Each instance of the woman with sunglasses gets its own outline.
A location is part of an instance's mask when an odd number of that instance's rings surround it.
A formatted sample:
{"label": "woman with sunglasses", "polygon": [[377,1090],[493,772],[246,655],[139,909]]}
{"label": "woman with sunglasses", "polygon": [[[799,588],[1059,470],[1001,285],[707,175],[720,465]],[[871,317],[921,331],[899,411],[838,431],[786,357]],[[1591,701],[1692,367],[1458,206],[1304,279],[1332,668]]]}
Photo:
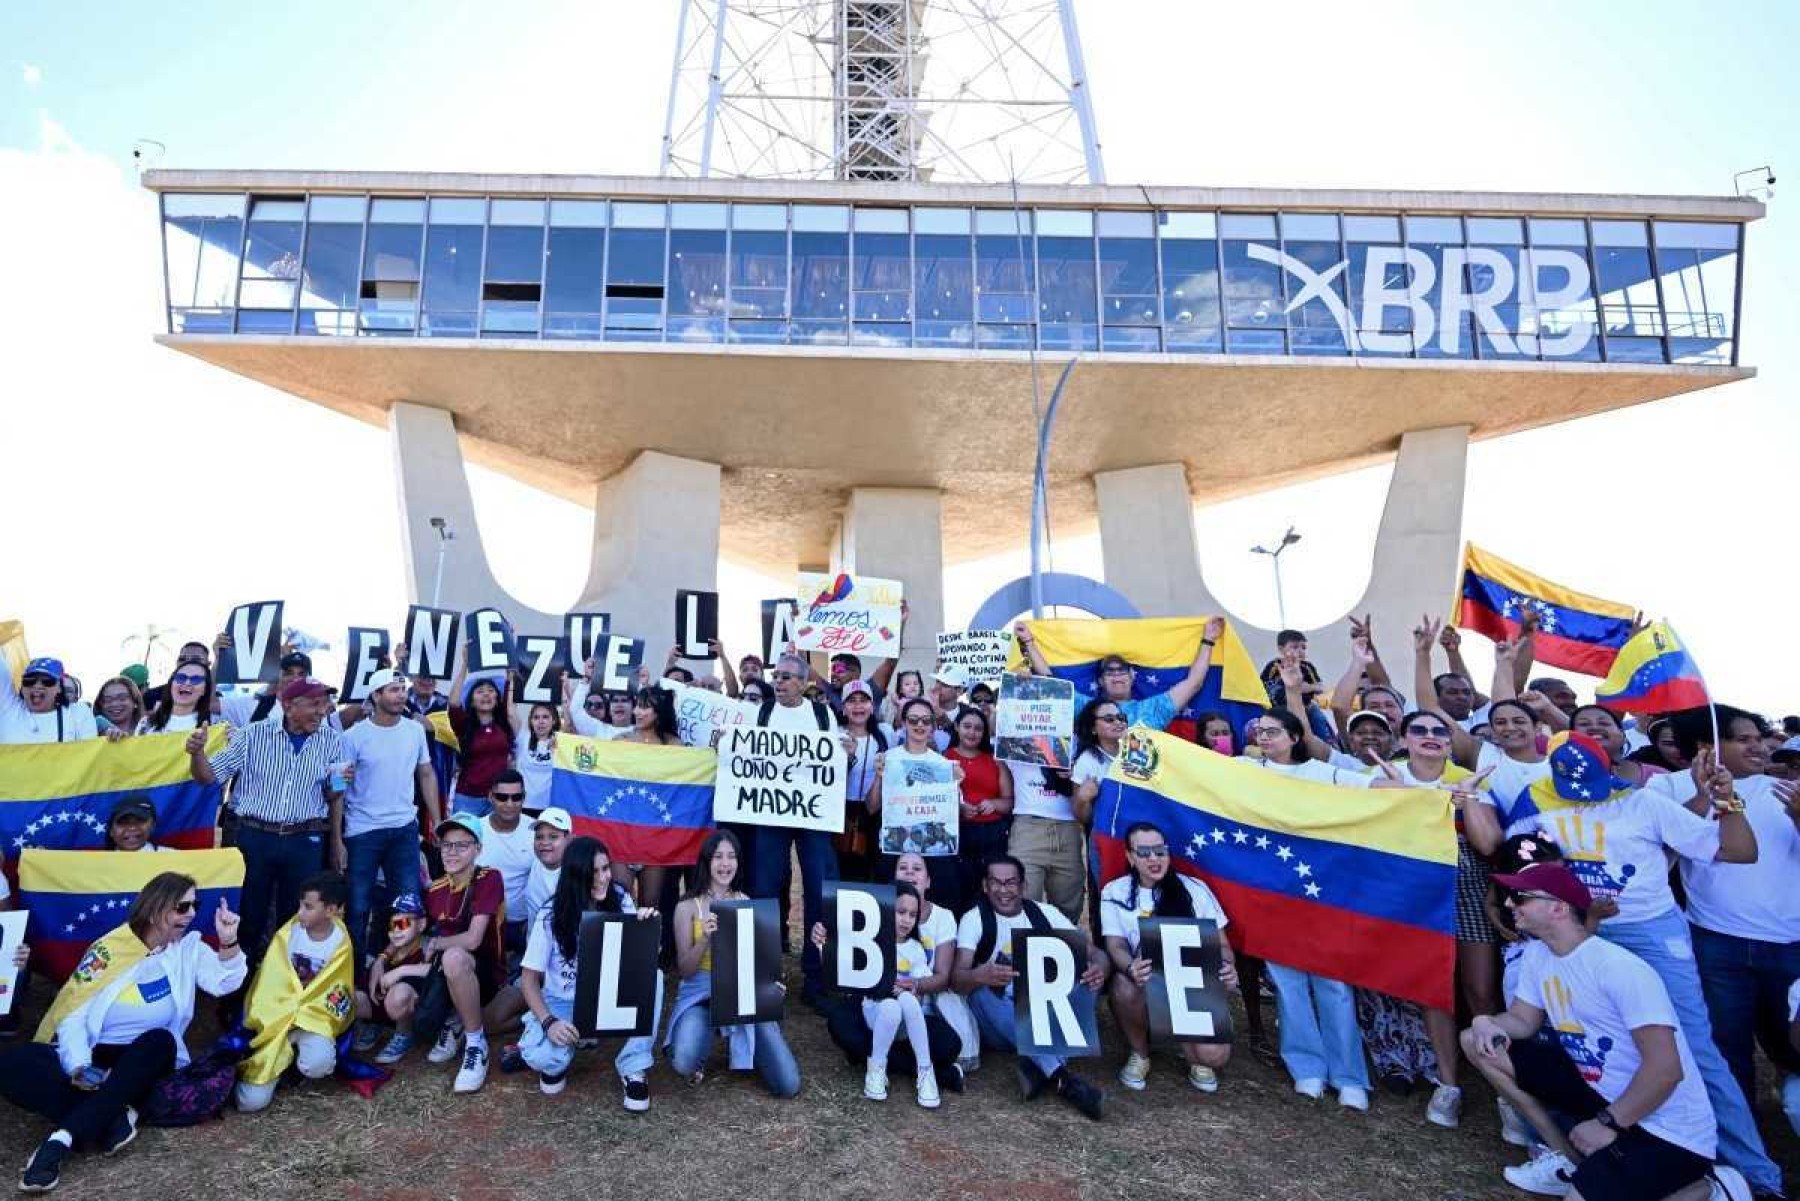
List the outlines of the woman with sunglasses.
{"label": "woman with sunglasses", "polygon": [[10,671],[0,671],[0,745],[71,742],[98,737],[98,729],[92,709],[86,703],[66,701],[63,689],[64,668],[60,660],[41,656],[28,662],[16,692]]}
{"label": "woman with sunglasses", "polygon": [[[884,786],[890,769],[902,774],[914,771],[927,778],[940,779],[946,770],[960,785],[963,770],[960,764],[938,752],[934,739],[937,720],[936,708],[927,697],[915,697],[900,703],[901,730],[886,749],[875,754],[873,768],[874,775],[866,797],[867,810],[878,817],[883,807]],[[946,879],[940,882],[928,899],[953,909],[960,898],[960,877],[958,871],[946,869],[942,874]],[[879,879],[893,879],[900,856],[890,852],[882,855]]]}
{"label": "woman with sunglasses", "polygon": [[[1151,1067],[1148,1007],[1145,990],[1153,965],[1141,955],[1139,923],[1146,918],[1196,918],[1214,921],[1220,932],[1221,966],[1218,980],[1229,990],[1239,986],[1232,951],[1222,934],[1229,920],[1205,883],[1174,871],[1167,836],[1153,824],[1139,821],[1126,829],[1127,874],[1108,883],[1101,892],[1100,905],[1104,946],[1114,968],[1107,987],[1111,1005],[1129,1048],[1128,1059],[1119,1074],[1120,1083],[1135,1091],[1143,1091]],[[1183,1043],[1190,1087],[1209,1094],[1218,1090],[1217,1071],[1230,1059],[1230,1044]]]}
{"label": "woman with sunglasses", "polygon": [[144,707],[141,694],[134,681],[123,675],[106,680],[96,693],[94,705],[96,724],[101,733],[113,741],[130,736],[137,732],[144,715]]}
{"label": "woman with sunglasses", "polygon": [[132,903],[124,923],[91,944],[42,1021],[38,1040],[0,1054],[0,1094],[17,1106],[50,1119],[57,1126],[28,1160],[19,1185],[24,1192],[42,1192],[56,1188],[64,1160],[76,1149],[113,1155],[137,1137],[137,1107],[161,1079],[190,1062],[184,1039],[199,989],[220,998],[243,986],[247,966],[238,942],[239,918],[221,898],[208,918],[219,943],[216,951],[201,938],[195,879],[166,871],[150,879]]}
{"label": "woman with sunglasses", "polygon": [[215,690],[211,668],[204,663],[189,662],[177,664],[155,702],[138,727],[139,734],[189,732],[198,727],[210,724],[214,708]]}

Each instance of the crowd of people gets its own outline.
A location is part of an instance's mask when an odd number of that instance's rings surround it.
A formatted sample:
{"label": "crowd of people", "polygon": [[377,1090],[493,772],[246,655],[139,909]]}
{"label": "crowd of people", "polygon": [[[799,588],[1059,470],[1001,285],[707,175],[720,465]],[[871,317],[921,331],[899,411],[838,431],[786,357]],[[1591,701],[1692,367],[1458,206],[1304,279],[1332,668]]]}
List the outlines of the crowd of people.
{"label": "crowd of people", "polygon": [[[1503,1173],[1523,1191],[1594,1199],[1785,1195],[1757,1127],[1757,1047],[1770,1062],[1787,1122],[1800,1122],[1800,718],[1777,724],[1733,706],[1632,717],[1581,702],[1567,681],[1533,674],[1534,627],[1502,645],[1485,693],[1462,660],[1459,632],[1426,619],[1413,632],[1410,680],[1391,676],[1367,620],[1353,623],[1350,668],[1333,683],[1311,666],[1305,636],[1284,630],[1264,674],[1269,706],[1241,725],[1217,711],[1192,712],[1225,627],[1210,621],[1187,672],[1168,689],[1146,690],[1125,658],[1101,659],[1092,696],[1079,696],[1070,771],[996,759],[993,687],[834,654],[822,674],[800,653],[732,660],[714,643],[715,678],[670,655],[664,677],[752,702],[761,726],[838,732],[849,762],[841,832],[739,825],[714,829],[687,867],[620,863],[551,801],[554,743],[566,735],[680,745],[671,695],[643,673],[631,692],[605,692],[572,675],[562,704],[517,704],[505,675],[460,674],[448,685],[383,667],[360,702],[339,705],[301,650],[282,655],[279,679],[257,694],[220,695],[211,666],[219,644],[189,643],[157,688],[138,664],[103,682],[89,707],[61,661],[31,660],[18,687],[0,671],[0,745],[184,732],[192,778],[229,785],[219,834],[246,866],[239,908],[200,913],[191,877],[160,873],[129,910],[130,952],[96,990],[79,969],[40,1020],[40,1039],[0,1053],[0,1094],[53,1125],[21,1178],[28,1191],[54,1187],[71,1152],[120,1150],[156,1084],[183,1068],[196,991],[249,998],[252,1055],[238,1071],[236,1106],[250,1112],[273,1104],[282,1078],[327,1076],[346,1053],[392,1069],[420,1051],[467,1094],[498,1070],[534,1072],[544,1094],[562,1093],[584,1040],[573,1019],[580,919],[590,911],[662,915],[673,1000],[655,1035],[624,1039],[614,1058],[624,1109],[646,1112],[658,1049],[679,1079],[700,1086],[723,1042],[728,1070],[752,1072],[775,1098],[799,1093],[802,1073],[781,1021],[715,1027],[711,975],[718,902],[765,896],[786,903],[798,872],[800,994],[879,1102],[897,1075],[933,1110],[993,1053],[1009,1057],[1023,1099],[1053,1096],[1099,1121],[1106,1093],[1060,1057],[1019,1050],[1014,1040],[1015,931],[1087,928],[1090,950],[1073,1003],[1088,1018],[1104,1000],[1125,1043],[1117,1083],[1141,1091],[1155,1068],[1139,922],[1151,917],[1209,918],[1229,933],[1233,916],[1200,878],[1178,871],[1166,831],[1144,822],[1127,830],[1125,875],[1091,879],[1088,827],[1128,727],[1166,729],[1263,770],[1333,788],[1433,788],[1448,792],[1457,826],[1455,1009],[1430,1009],[1225,947],[1222,982],[1242,995],[1249,1053],[1286,1069],[1298,1094],[1365,1111],[1377,1089],[1399,1098],[1426,1088],[1425,1121],[1454,1129],[1463,1115],[1462,1070],[1472,1067],[1497,1093],[1503,1138],[1531,1155]],[[897,972],[891,997],[842,997],[824,987],[824,884],[835,879],[894,883]],[[957,853],[932,857],[879,845],[884,778],[895,763],[945,772],[961,791]],[[110,813],[107,849],[153,852],[157,813],[147,797],[125,796]],[[1177,1059],[1191,1089],[1209,1095],[1229,1086],[1231,1045],[1190,1042]],[[1030,671],[1051,674],[1026,622],[1014,634]]]}

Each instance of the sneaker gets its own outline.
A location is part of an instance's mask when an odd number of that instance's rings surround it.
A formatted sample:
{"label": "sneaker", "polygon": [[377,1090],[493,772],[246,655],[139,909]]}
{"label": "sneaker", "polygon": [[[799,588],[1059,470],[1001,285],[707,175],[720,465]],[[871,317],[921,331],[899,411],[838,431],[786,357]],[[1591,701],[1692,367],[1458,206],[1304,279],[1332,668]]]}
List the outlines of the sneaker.
{"label": "sneaker", "polygon": [[1146,1087],[1147,1076],[1152,1066],[1149,1057],[1132,1052],[1118,1074],[1118,1078],[1121,1084],[1134,1091],[1143,1091]]}
{"label": "sneaker", "polygon": [[934,1072],[929,1066],[918,1071],[916,1078],[916,1096],[918,1104],[923,1108],[936,1109],[941,1105],[941,1096]]}
{"label": "sneaker", "polygon": [[503,1074],[515,1074],[526,1070],[527,1066],[517,1043],[509,1043],[504,1046],[499,1066]]}
{"label": "sneaker", "polygon": [[352,1052],[359,1054],[364,1054],[372,1050],[382,1041],[383,1027],[371,1021],[358,1023]]}
{"label": "sneaker", "polygon": [[1366,1089],[1358,1086],[1343,1086],[1338,1089],[1338,1097],[1340,1104],[1343,1108],[1365,1113],[1369,1109],[1370,1099]]}
{"label": "sneaker", "polygon": [[396,1064],[408,1054],[415,1044],[412,1033],[396,1030],[388,1039],[374,1057],[374,1063],[385,1066]]}
{"label": "sneaker", "polygon": [[647,1112],[650,1108],[650,1092],[645,1073],[635,1072],[622,1077],[623,1096],[622,1101],[623,1107],[627,1112],[640,1113]]}
{"label": "sneaker", "polygon": [[1099,1088],[1065,1068],[1056,1074],[1056,1090],[1058,1095],[1091,1120],[1101,1121],[1104,1095]]}
{"label": "sneaker", "polygon": [[1191,1087],[1198,1091],[1205,1093],[1213,1093],[1218,1091],[1219,1085],[1218,1078],[1214,1069],[1198,1064],[1189,1066],[1188,1081]]}
{"label": "sneaker", "polygon": [[540,1092],[545,1095],[557,1095],[565,1090],[567,1083],[567,1072],[558,1074],[538,1073],[538,1080]]}
{"label": "sneaker", "polygon": [[136,1138],[138,1133],[138,1112],[128,1104],[119,1117],[114,1120],[103,1137],[99,1148],[104,1155],[109,1156],[115,1155]]}
{"label": "sneaker", "polygon": [[1544,1196],[1565,1196],[1572,1186],[1568,1176],[1575,1168],[1565,1156],[1545,1148],[1545,1152],[1522,1164],[1506,1167],[1502,1173],[1507,1182],[1522,1190]]}
{"label": "sneaker", "polygon": [[1323,1097],[1325,1089],[1325,1080],[1318,1078],[1305,1078],[1296,1081],[1294,1085],[1295,1092],[1310,1099],[1316,1100]]}
{"label": "sneaker", "polygon": [[453,1090],[457,1094],[472,1093],[481,1090],[487,1076],[489,1055],[485,1044],[470,1041],[465,1049],[461,1066],[455,1078]]}
{"label": "sneaker", "polygon": [[446,1063],[455,1058],[458,1053],[461,1035],[460,1023],[450,1023],[443,1027],[427,1057],[429,1063],[436,1064]]}
{"label": "sneaker", "polygon": [[1750,1186],[1747,1181],[1737,1169],[1723,1164],[1715,1164],[1711,1173],[1709,1201],[1751,1201],[1753,1194]]}
{"label": "sneaker", "polygon": [[1016,1073],[1022,1100],[1032,1101],[1042,1094],[1048,1081],[1041,1069],[1031,1060],[1021,1057],[1017,1061]]}
{"label": "sneaker", "polygon": [[1426,1116],[1428,1122],[1450,1130],[1459,1126],[1462,1103],[1462,1093],[1459,1087],[1439,1084],[1429,1100]]}
{"label": "sneaker", "polygon": [[937,1082],[941,1089],[958,1094],[964,1093],[966,1079],[965,1074],[959,1065],[953,1063],[936,1070]]}
{"label": "sneaker", "polygon": [[885,1101],[888,1096],[887,1076],[885,1063],[877,1063],[872,1060],[866,1065],[863,1092],[865,1098],[876,1101]]}
{"label": "sneaker", "polygon": [[1526,1148],[1533,1146],[1537,1140],[1529,1124],[1506,1097],[1496,1097],[1499,1114],[1502,1141],[1510,1145]]}
{"label": "sneaker", "polygon": [[54,1138],[46,1138],[37,1148],[25,1166],[20,1179],[20,1190],[26,1192],[48,1192],[57,1187],[63,1162],[70,1153],[71,1147]]}

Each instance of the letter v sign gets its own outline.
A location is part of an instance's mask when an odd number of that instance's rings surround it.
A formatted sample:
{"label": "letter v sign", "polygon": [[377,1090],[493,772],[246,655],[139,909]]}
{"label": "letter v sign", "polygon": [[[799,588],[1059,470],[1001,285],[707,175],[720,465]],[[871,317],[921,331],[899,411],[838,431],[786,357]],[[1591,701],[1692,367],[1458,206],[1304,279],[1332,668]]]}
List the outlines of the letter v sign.
{"label": "letter v sign", "polygon": [[1310,266],[1275,248],[1252,242],[1245,247],[1248,257],[1259,261],[1278,265],[1301,282],[1302,286],[1285,307],[1284,313],[1290,313],[1314,298],[1323,303],[1334,318],[1349,349],[1354,353],[1361,348],[1346,305],[1331,285],[1335,278],[1347,268],[1347,261],[1341,261],[1322,273],[1315,272]]}

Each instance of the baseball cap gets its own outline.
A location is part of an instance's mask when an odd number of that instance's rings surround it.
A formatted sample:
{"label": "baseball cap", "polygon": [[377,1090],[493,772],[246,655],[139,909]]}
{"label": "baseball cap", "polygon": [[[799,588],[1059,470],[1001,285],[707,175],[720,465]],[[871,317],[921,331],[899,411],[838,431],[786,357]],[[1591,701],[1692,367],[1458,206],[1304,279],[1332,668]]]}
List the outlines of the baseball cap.
{"label": "baseball cap", "polygon": [[280,690],[280,699],[284,704],[302,699],[328,696],[333,690],[321,681],[310,676],[294,679]]}
{"label": "baseball cap", "polygon": [[1787,762],[1800,759],[1800,736],[1795,736],[1784,742],[1771,756],[1774,761],[1781,762]]}
{"label": "baseball cap", "polygon": [[313,669],[313,665],[309,656],[303,652],[293,651],[281,657],[279,664],[280,670],[285,671],[300,668],[310,675]]}
{"label": "baseball cap", "polygon": [[408,892],[401,894],[394,899],[391,907],[392,913],[413,916],[421,916],[425,911],[420,897],[415,893]]}
{"label": "baseball cap", "polygon": [[156,816],[153,804],[149,798],[142,794],[132,794],[120,798],[113,806],[109,816],[109,822],[124,817],[131,817],[145,821],[154,821]]}
{"label": "baseball cap", "polygon": [[539,825],[549,825],[556,829],[566,833],[572,833],[572,819],[567,811],[559,807],[547,807],[540,811],[532,823],[534,828]]}
{"label": "baseball cap", "polygon": [[50,657],[41,657],[30,660],[21,674],[21,678],[34,675],[45,675],[50,677],[54,680],[60,682],[65,674],[64,664],[61,660]]}
{"label": "baseball cap", "polygon": [[404,685],[409,684],[409,679],[401,672],[392,668],[378,670],[371,675],[368,682],[368,692],[372,693],[392,684],[397,683]]}
{"label": "baseball cap", "polygon": [[1392,728],[1386,717],[1377,712],[1368,710],[1361,710],[1352,714],[1348,719],[1345,726],[1346,730],[1354,728],[1359,721],[1372,720],[1390,732]]}
{"label": "baseball cap", "polygon": [[873,701],[874,695],[871,686],[865,681],[859,679],[848,682],[842,689],[842,697],[846,702],[852,695],[861,695]]}
{"label": "baseball cap", "polygon": [[1609,757],[1599,743],[1587,735],[1571,731],[1563,731],[1552,736],[1547,747],[1553,786],[1559,797],[1567,801],[1590,802],[1606,801],[1617,790],[1629,786],[1612,775]]}
{"label": "baseball cap", "polygon": [[1530,864],[1515,874],[1495,874],[1492,879],[1503,887],[1517,891],[1530,891],[1546,893],[1582,911],[1592,908],[1593,898],[1589,891],[1565,864],[1558,862],[1539,862]]}
{"label": "baseball cap", "polygon": [[129,679],[141,689],[147,688],[149,676],[147,667],[140,663],[134,663],[126,666],[120,670],[119,674],[122,678]]}
{"label": "baseball cap", "polygon": [[482,841],[481,820],[477,816],[467,813],[456,813],[439,822],[434,831],[437,838],[441,839],[446,831],[452,828],[460,829],[470,834],[479,845]]}

